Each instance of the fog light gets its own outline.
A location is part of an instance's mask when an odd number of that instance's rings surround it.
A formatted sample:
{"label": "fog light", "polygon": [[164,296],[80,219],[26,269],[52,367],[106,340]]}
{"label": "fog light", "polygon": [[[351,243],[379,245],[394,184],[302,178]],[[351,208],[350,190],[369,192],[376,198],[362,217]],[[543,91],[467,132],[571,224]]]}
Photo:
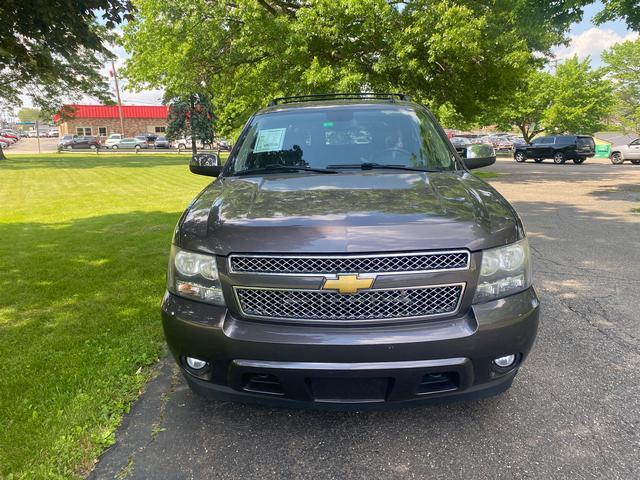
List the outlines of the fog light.
{"label": "fog light", "polygon": [[507,368],[513,365],[517,357],[513,354],[505,356],[494,359],[494,362],[498,367],[503,368]]}
{"label": "fog light", "polygon": [[207,362],[196,358],[190,357],[186,357],[186,362],[189,367],[195,370],[199,370],[204,368],[207,364]]}

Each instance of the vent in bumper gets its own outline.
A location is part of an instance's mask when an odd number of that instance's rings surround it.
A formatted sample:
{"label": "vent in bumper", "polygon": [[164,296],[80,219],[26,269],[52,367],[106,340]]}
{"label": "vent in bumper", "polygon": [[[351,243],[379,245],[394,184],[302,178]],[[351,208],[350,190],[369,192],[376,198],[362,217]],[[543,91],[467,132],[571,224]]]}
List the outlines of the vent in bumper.
{"label": "vent in bumper", "polygon": [[455,313],[458,309],[464,288],[464,284],[362,291],[353,295],[343,295],[336,292],[313,290],[292,290],[245,287],[234,287],[243,316],[253,318],[331,321],[357,321],[411,318],[446,315]]}

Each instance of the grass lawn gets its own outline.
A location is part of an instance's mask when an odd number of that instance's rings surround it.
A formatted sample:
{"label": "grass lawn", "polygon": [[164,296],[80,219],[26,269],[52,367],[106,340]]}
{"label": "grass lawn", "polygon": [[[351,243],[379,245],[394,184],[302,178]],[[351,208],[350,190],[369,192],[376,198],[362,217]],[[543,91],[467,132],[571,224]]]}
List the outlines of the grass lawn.
{"label": "grass lawn", "polygon": [[100,451],[114,441],[114,430],[149,375],[148,368],[164,350],[158,307],[164,290],[165,267],[172,231],[184,207],[211,179],[190,174],[186,165],[188,155],[51,155],[10,156],[0,166],[0,479],[77,478],[88,472]]}

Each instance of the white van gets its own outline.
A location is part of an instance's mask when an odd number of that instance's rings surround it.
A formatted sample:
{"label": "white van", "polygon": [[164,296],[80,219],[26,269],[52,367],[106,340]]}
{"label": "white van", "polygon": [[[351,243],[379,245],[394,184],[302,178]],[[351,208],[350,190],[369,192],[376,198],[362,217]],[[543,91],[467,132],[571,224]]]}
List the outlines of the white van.
{"label": "white van", "polygon": [[123,138],[122,134],[111,134],[107,139],[104,144],[107,148],[112,148],[113,146],[118,144],[122,139]]}

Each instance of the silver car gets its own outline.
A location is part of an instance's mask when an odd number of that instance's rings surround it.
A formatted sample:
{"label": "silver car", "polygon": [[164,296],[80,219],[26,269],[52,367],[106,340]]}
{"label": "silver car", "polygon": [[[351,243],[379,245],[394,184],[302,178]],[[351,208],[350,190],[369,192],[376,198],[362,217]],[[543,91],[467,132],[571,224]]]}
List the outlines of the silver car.
{"label": "silver car", "polygon": [[625,160],[629,160],[632,163],[636,165],[640,165],[640,137],[627,144],[617,145],[612,147],[610,158],[613,164],[622,164]]}

